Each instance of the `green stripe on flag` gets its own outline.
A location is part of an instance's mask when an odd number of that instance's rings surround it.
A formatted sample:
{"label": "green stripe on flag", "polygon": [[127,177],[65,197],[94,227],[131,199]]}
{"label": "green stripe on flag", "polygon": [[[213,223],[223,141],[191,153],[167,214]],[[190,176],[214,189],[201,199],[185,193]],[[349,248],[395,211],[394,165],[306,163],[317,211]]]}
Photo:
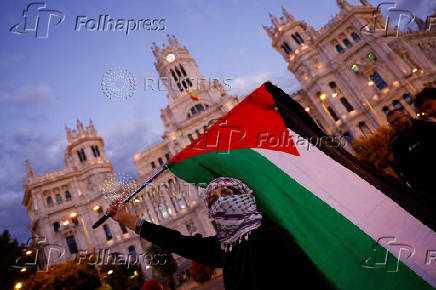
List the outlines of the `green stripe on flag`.
{"label": "green stripe on flag", "polygon": [[[299,184],[266,158],[251,149],[231,150],[228,154],[210,152],[194,156],[177,163],[170,163],[169,168],[174,174],[190,183],[209,183],[212,179],[222,176],[227,176],[240,179],[254,190],[257,203],[261,209],[287,229],[305,252],[324,274],[340,289],[433,289],[430,285],[400,261],[398,272],[388,272],[384,267],[364,268],[361,264],[364,260],[373,255],[373,248],[375,241],[369,236],[330,206]],[[397,261],[396,257],[389,253],[388,261]]]}

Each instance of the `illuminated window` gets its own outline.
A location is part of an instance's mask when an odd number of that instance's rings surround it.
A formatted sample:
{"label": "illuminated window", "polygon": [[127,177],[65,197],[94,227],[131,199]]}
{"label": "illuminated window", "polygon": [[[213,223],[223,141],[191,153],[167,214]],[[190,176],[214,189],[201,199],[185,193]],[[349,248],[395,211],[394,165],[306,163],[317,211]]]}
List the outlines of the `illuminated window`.
{"label": "illuminated window", "polygon": [[335,111],[329,106],[328,105],[327,109],[331,117],[336,121],[337,121],[339,120]]}
{"label": "illuminated window", "polygon": [[380,75],[376,72],[374,72],[371,76],[370,74],[370,79],[376,84],[377,88],[381,90],[382,89],[386,88],[388,86],[387,84]]}

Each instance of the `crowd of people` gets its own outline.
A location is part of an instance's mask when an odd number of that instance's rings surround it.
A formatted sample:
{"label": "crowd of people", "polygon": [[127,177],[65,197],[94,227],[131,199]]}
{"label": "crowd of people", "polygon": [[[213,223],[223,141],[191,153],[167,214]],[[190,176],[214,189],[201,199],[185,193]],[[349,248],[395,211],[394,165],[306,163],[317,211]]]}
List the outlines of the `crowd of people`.
{"label": "crowd of people", "polygon": [[413,118],[408,112],[401,108],[387,112],[387,121],[395,132],[391,140],[391,149],[393,156],[394,163],[392,166],[405,185],[417,191],[423,192],[427,194],[435,194],[436,192],[432,178],[436,164],[436,88],[426,88],[416,95],[414,103],[416,114],[421,118]]}

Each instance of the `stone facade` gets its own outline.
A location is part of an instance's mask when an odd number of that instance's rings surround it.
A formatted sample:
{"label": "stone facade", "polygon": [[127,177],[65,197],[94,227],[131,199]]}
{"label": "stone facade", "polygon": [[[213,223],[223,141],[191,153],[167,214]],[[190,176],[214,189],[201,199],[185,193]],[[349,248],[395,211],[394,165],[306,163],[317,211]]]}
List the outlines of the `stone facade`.
{"label": "stone facade", "polygon": [[[110,220],[95,230],[90,229],[92,225],[109,205],[102,193],[102,187],[106,180],[116,179],[111,162],[106,157],[103,140],[98,134],[92,122],[86,127],[78,120],[76,130],[66,129],[68,145],[65,151],[65,168],[42,175],[36,175],[29,162],[25,161],[27,178],[23,178],[24,197],[22,203],[26,208],[31,220],[30,230],[34,237],[44,237],[48,243],[58,245],[67,251],[60,258],[58,253],[50,253],[48,246],[44,252],[45,260],[51,264],[61,263],[74,258],[77,251],[84,250],[90,252],[108,248],[111,253],[129,254],[134,251],[138,254],[145,253],[149,244],[131,231]],[[169,46],[164,44],[161,49],[154,43],[153,52],[156,58],[155,65],[161,80],[168,88],[168,106],[161,111],[161,116],[165,129],[161,142],[141,152],[134,154],[134,162],[139,172],[138,185],[142,182],[200,134],[215,120],[226,113],[238,103],[238,98],[227,95],[222,85],[216,80],[208,80],[201,75],[195,62],[186,47],[181,47],[175,37],[169,37]],[[215,231],[208,217],[208,213],[201,196],[201,189],[186,184],[168,171],[160,175],[151,185],[146,187],[127,207],[128,211],[151,222],[179,230],[183,235],[192,235],[199,233],[205,236],[216,235]],[[191,265],[181,257],[175,256],[182,271]]]}
{"label": "stone facade", "polygon": [[[301,90],[293,94],[293,98],[300,102],[325,131],[328,134],[346,137],[349,141],[369,134],[386,122],[385,113],[393,108],[402,106],[414,116],[414,109],[411,105],[414,95],[427,86],[436,86],[436,25],[424,27],[425,21],[418,20],[420,31],[397,32],[396,27],[389,26],[387,32],[384,28],[386,19],[374,12],[375,8],[366,1],[362,0],[360,6],[354,6],[343,0],[336,0],[341,11],[323,27],[319,30],[315,30],[304,21],[297,21],[286,9],[282,8],[283,15],[278,19],[270,14],[272,26],[263,26],[272,41],[272,47],[283,56],[290,71],[301,84]],[[436,17],[430,17],[429,20],[436,20]]]}

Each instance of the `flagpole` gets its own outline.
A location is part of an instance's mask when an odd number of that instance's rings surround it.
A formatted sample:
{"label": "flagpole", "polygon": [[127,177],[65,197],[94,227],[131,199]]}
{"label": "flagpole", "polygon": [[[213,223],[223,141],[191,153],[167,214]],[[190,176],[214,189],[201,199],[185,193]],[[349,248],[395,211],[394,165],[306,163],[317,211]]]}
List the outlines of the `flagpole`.
{"label": "flagpole", "polygon": [[[163,166],[158,170],[149,178],[137,188],[134,191],[124,198],[123,203],[127,203],[136,195],[142,190],[146,187],[147,183],[148,184],[158,176],[166,170],[168,169],[168,167],[166,163],[164,166]],[[100,219],[96,221],[92,227],[92,229],[95,229],[105,222],[111,215],[107,214],[104,214]]]}

